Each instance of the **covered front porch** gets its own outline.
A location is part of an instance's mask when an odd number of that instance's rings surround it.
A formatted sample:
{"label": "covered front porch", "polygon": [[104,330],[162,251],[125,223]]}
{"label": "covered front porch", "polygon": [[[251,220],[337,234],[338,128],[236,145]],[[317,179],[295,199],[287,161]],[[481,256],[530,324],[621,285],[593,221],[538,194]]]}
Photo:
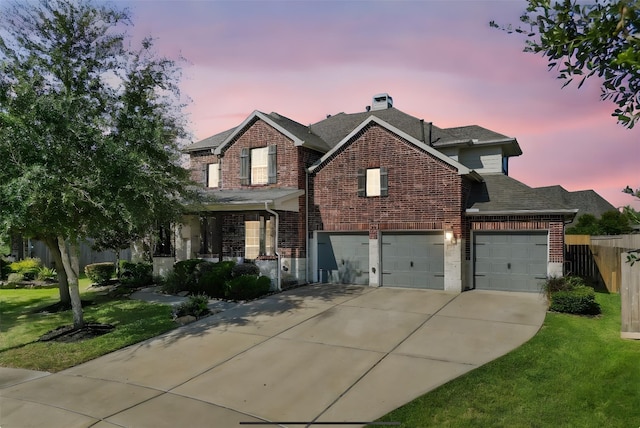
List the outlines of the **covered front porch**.
{"label": "covered front porch", "polygon": [[288,285],[306,282],[306,261],[304,233],[305,220],[300,211],[300,200],[304,201],[304,191],[297,189],[254,189],[250,190],[223,190],[206,192],[204,202],[196,206],[191,206],[180,223],[175,228],[175,257],[154,258],[154,272],[161,275],[166,274],[176,261],[198,258],[214,262],[225,260],[232,260],[238,262],[251,261],[259,266],[262,274],[271,277],[274,283]]}

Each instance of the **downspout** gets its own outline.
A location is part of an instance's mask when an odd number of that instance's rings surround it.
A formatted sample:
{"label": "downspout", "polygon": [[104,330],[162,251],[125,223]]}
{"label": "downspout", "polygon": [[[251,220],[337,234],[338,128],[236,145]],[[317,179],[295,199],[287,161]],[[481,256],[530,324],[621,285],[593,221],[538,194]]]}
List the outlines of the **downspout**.
{"label": "downspout", "polygon": [[309,172],[307,168],[305,168],[305,174],[306,178],[305,185],[305,248],[306,259],[305,266],[305,283],[309,284],[309,273],[311,265],[310,256],[310,251],[309,228]]}
{"label": "downspout", "polygon": [[272,210],[268,207],[268,201],[265,201],[265,210],[274,216],[276,220],[275,239],[275,253],[277,257],[277,274],[276,291],[281,291],[281,259],[280,254],[278,250],[279,224],[279,216],[277,212]]}

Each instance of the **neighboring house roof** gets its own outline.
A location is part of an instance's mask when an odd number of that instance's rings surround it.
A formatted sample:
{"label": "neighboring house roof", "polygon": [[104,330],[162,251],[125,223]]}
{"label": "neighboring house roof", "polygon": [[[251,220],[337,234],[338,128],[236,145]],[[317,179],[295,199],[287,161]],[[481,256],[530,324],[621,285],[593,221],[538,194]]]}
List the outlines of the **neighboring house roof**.
{"label": "neighboring house roof", "polygon": [[183,149],[183,152],[187,153],[204,150],[210,149],[214,149],[220,145],[224,141],[234,132],[236,128],[232,128],[204,139],[190,145]]}
{"label": "neighboring house roof", "polygon": [[577,217],[587,213],[593,215],[597,218],[601,217],[605,212],[617,209],[593,190],[585,190],[569,192],[561,186],[556,185],[536,188],[532,189],[548,199],[560,201],[566,205],[578,209]]}
{"label": "neighboring house roof", "polygon": [[206,190],[201,193],[204,199],[199,208],[205,210],[228,211],[261,210],[265,209],[265,203],[269,205],[269,208],[284,211],[291,211],[298,212],[299,208],[298,197],[304,195],[304,190],[288,188],[268,188],[266,189],[226,190]]}
{"label": "neighboring house roof", "polygon": [[561,214],[572,218],[578,210],[558,200],[550,200],[536,190],[508,176],[501,174],[485,174],[481,177],[485,180],[479,183],[474,183],[468,200],[466,212],[467,216],[495,215],[539,214]]}
{"label": "neighboring house roof", "polygon": [[419,148],[434,157],[453,167],[457,170],[459,175],[466,175],[478,180],[480,180],[480,176],[474,171],[451,158],[443,154],[434,148],[413,137],[405,132],[386,122],[380,118],[374,115],[370,115],[357,126],[320,159],[309,168],[310,173],[314,172],[332,159],[339,150],[353,141],[363,129],[374,123],[382,127]]}

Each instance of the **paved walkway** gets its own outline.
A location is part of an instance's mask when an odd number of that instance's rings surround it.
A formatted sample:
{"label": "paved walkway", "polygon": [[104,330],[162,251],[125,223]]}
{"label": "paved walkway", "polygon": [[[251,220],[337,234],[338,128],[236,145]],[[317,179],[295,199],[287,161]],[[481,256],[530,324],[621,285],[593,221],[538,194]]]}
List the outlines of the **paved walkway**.
{"label": "paved walkway", "polygon": [[134,427],[230,427],[263,421],[282,422],[281,426],[300,426],[285,422],[335,422],[334,427],[345,426],[338,423],[371,421],[438,386],[514,349],[535,335],[544,320],[546,307],[542,297],[536,294],[472,291],[457,295],[438,291],[319,285],[313,285],[292,290],[260,300],[239,305],[166,334],[55,374],[0,368],[0,424],[1,428],[26,427]]}

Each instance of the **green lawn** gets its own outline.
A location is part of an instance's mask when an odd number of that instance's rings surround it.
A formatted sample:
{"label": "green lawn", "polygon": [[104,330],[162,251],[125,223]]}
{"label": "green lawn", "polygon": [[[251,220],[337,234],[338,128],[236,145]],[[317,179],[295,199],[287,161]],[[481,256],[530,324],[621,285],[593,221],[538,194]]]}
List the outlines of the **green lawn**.
{"label": "green lawn", "polygon": [[640,427],[640,341],[620,340],[620,296],[616,294],[596,294],[602,309],[602,316],[592,318],[554,313],[548,313],[542,329],[535,337],[521,347],[507,355],[446,384],[385,416],[381,421],[398,421],[404,427]]}
{"label": "green lawn", "polygon": [[58,301],[58,289],[0,289],[0,366],[24,368],[54,372],[65,369],[129,345],[157,335],[177,326],[171,317],[171,307],[164,305],[160,305],[120,298],[111,298],[87,291],[88,280],[81,280],[82,299],[93,303],[84,308],[85,321],[116,325],[115,329],[111,332],[96,338],[74,343],[36,342],[43,334],[59,326],[73,324],[71,311],[49,314],[37,313],[36,310]]}

